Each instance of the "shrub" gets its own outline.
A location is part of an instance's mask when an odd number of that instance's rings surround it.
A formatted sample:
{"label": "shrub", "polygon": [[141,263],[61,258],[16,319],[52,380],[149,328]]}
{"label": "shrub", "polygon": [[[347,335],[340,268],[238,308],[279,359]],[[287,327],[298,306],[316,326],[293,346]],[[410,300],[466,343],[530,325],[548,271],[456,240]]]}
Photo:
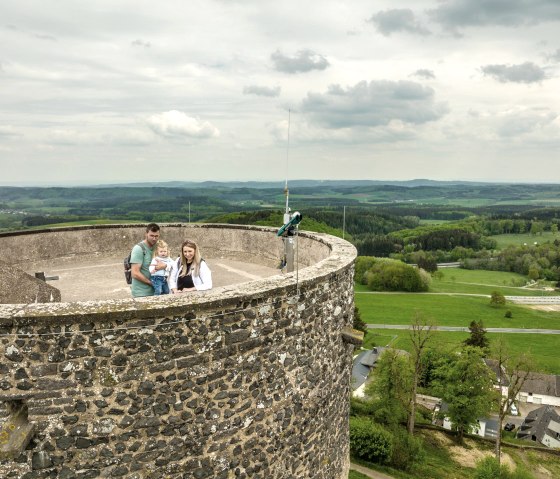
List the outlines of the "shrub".
{"label": "shrub", "polygon": [[360,417],[350,417],[350,449],[353,454],[365,460],[380,464],[388,462],[392,455],[393,449],[392,436],[388,431],[366,418]]}
{"label": "shrub", "polygon": [[502,476],[500,464],[497,459],[491,456],[487,456],[477,462],[474,475],[474,479],[498,479]]}
{"label": "shrub", "polygon": [[424,462],[426,454],[423,448],[421,439],[411,436],[405,430],[398,430],[393,437],[393,450],[390,461],[391,465],[398,469],[405,470],[410,470],[415,465]]}
{"label": "shrub", "polygon": [[355,305],[354,310],[353,328],[357,330],[364,332],[362,333],[367,333],[367,325],[362,319],[358,308]]}
{"label": "shrub", "polygon": [[430,273],[432,273],[438,270],[437,262],[435,258],[431,255],[424,254],[420,255],[421,254],[417,255],[416,263],[420,269],[421,268]]}
{"label": "shrub", "polygon": [[511,310],[507,310],[505,313],[505,318],[512,318],[512,314]]}
{"label": "shrub", "polygon": [[426,273],[419,269],[398,261],[386,259],[382,259],[377,262],[366,272],[364,276],[367,280],[368,288],[375,291],[405,291],[410,292],[427,291],[429,287],[430,276]]}
{"label": "shrub", "polygon": [[534,476],[524,469],[519,467],[514,471],[512,473],[506,464],[500,464],[496,458],[492,456],[488,456],[477,462],[473,479],[534,479]]}
{"label": "shrub", "polygon": [[355,282],[362,284],[367,284],[367,280],[366,275],[367,271],[371,268],[376,261],[376,258],[371,256],[358,256],[355,263]]}
{"label": "shrub", "polygon": [[370,416],[374,414],[376,409],[373,401],[367,399],[352,397],[350,399],[350,415],[355,416]]}
{"label": "shrub", "polygon": [[502,306],[506,304],[506,300],[503,294],[498,291],[493,291],[491,294],[490,305],[494,307],[498,307]]}

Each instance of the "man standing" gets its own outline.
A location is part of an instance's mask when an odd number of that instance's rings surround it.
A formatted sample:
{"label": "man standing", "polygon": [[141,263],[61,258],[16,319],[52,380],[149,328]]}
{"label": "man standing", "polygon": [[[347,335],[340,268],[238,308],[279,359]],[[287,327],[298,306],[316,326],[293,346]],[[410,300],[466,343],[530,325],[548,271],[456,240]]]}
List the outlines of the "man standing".
{"label": "man standing", "polygon": [[[130,260],[132,281],[131,288],[131,293],[133,297],[137,297],[150,296],[154,295],[154,289],[150,280],[150,276],[149,267],[152,259],[154,247],[160,236],[160,227],[154,223],[149,223],[146,228],[145,239],[140,243],[133,247]],[[155,267],[156,270],[165,269],[166,265],[162,262],[158,262]]]}

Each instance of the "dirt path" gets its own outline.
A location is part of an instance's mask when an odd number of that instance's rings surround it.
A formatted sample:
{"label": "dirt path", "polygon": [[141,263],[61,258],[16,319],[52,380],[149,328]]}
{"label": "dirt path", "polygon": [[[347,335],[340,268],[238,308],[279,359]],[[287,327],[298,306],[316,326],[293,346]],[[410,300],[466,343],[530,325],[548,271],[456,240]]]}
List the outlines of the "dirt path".
{"label": "dirt path", "polygon": [[373,470],[356,464],[355,463],[351,463],[350,465],[350,469],[360,473],[370,478],[375,479],[393,479],[393,476],[389,476],[387,475]]}

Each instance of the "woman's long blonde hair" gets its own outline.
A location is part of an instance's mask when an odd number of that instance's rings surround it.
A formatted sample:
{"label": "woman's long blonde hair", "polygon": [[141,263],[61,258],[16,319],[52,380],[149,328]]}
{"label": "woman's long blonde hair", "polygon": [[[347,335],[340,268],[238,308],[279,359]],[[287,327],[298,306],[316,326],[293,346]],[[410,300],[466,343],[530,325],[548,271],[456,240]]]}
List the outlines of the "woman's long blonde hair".
{"label": "woman's long blonde hair", "polygon": [[193,248],[195,252],[193,259],[191,268],[191,272],[193,276],[199,276],[199,272],[201,260],[202,260],[201,256],[200,251],[196,243],[190,240],[185,240],[182,244],[180,249],[181,265],[181,271],[179,276],[185,276],[187,273],[187,261],[183,251],[185,247]]}

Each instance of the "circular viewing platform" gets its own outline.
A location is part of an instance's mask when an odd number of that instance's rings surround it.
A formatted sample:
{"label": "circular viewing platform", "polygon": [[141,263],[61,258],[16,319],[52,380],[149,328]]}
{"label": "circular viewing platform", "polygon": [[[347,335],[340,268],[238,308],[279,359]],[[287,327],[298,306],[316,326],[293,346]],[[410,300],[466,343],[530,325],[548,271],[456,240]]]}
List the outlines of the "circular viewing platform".
{"label": "circular viewing platform", "polygon": [[[284,244],[272,228],[246,226],[161,224],[161,236],[175,252],[186,238],[196,241],[212,270],[215,287],[208,291],[154,297],[130,298],[121,264],[133,245],[144,238],[145,225],[107,225],[0,234],[0,248],[18,263],[0,263],[2,297],[0,303],[0,427],[4,432],[0,446],[0,478],[64,477],[124,477],[128,479],[205,478],[346,479],[349,467],[349,441],[348,418],[353,346],[348,335],[354,312],[353,279],[356,250],[349,242],[328,235],[302,232],[297,237],[297,271],[281,275],[278,269]],[[46,282],[32,276],[39,271],[60,279]]]}

